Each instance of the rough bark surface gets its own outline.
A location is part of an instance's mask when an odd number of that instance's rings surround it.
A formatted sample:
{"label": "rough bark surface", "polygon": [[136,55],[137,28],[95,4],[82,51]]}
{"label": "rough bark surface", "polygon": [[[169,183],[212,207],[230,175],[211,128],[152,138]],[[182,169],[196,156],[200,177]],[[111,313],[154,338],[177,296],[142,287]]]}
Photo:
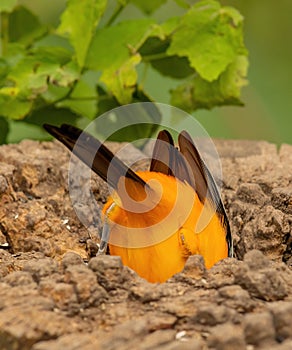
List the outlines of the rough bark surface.
{"label": "rough bark surface", "polygon": [[[223,197],[230,222],[235,245],[235,257],[220,262],[208,271],[201,256],[193,256],[188,260],[184,270],[163,284],[150,284],[122,265],[118,257],[104,256],[92,257],[95,253],[101,223],[99,206],[94,206],[88,215],[88,207],[79,208],[79,214],[87,229],[80,222],[73,209],[68,190],[68,169],[69,153],[59,143],[24,141],[17,145],[0,146],[0,349],[39,350],[68,349],[144,349],[178,350],[215,349],[256,349],[289,350],[292,346],[292,145],[282,145],[278,151],[275,145],[264,142],[234,141],[215,141],[221,158],[223,173]],[[92,192],[100,205],[105,202],[108,191],[102,180],[92,177]],[[139,161],[141,153],[134,149],[127,156],[132,161],[138,161],[135,167],[145,167],[147,162]],[[113,149],[119,149],[122,145],[110,144]],[[86,198],[91,195],[85,191],[81,194]],[[74,182],[69,184],[74,188]]]}

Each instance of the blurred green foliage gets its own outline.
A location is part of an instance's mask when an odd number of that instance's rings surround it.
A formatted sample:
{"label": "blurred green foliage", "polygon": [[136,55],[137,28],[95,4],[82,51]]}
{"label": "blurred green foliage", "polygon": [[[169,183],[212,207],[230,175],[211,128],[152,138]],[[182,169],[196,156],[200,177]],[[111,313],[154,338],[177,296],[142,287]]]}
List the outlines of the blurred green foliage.
{"label": "blurred green foliage", "polygon": [[[45,122],[58,123],[67,122],[81,124],[94,118],[107,110],[120,105],[138,101],[168,102],[190,112],[201,108],[208,109],[223,105],[243,105],[240,97],[242,86],[247,85],[246,77],[248,65],[247,52],[243,40],[243,17],[235,8],[221,5],[218,1],[212,0],[191,1],[181,0],[172,1],[114,0],[86,0],[50,1],[49,5],[40,1],[2,0],[0,4],[1,20],[0,96],[0,141],[15,141],[24,137],[45,137],[40,127]],[[160,84],[160,89],[169,101],[162,101],[155,93],[156,78],[151,81],[151,75],[163,82],[169,79],[170,84]]]}
{"label": "blurred green foliage", "polygon": [[195,116],[203,124],[210,134],[216,137],[253,139],[267,140],[279,144],[284,142],[292,144],[292,104],[291,93],[292,71],[291,67],[292,57],[292,47],[291,43],[292,23],[291,19],[292,7],[292,0],[286,0],[278,1],[270,0],[221,0],[222,5],[235,6],[244,17],[244,30],[245,42],[249,52],[250,67],[248,77],[249,85],[243,89],[242,98],[245,104],[244,108],[224,107],[210,111],[198,111]]}

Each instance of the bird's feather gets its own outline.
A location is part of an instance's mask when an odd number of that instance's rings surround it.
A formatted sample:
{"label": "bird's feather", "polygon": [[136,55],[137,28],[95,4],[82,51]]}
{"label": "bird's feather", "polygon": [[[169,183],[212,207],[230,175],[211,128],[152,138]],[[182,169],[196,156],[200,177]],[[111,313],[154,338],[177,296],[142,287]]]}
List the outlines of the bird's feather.
{"label": "bird's feather", "polygon": [[113,154],[109,149],[98,140],[91,135],[71,125],[64,124],[59,127],[53,126],[48,124],[44,124],[44,129],[61,142],[105,181],[116,190],[120,178],[123,176],[131,180],[136,184],[144,187],[147,184],[140,177]]}
{"label": "bird's feather", "polygon": [[206,203],[206,199],[220,219],[226,231],[226,238],[228,245],[228,250],[229,256],[232,256],[232,241],[229,223],[224,206],[221,199],[216,183],[204,161],[203,161],[198,150],[194,144],[191,137],[186,131],[182,131],[179,135],[178,141],[179,143],[179,149],[175,148],[172,137],[168,131],[162,130],[158,135],[153,151],[153,157],[151,162],[150,171],[161,172],[168,175],[172,175],[182,181],[186,181],[193,187],[202,203]]}

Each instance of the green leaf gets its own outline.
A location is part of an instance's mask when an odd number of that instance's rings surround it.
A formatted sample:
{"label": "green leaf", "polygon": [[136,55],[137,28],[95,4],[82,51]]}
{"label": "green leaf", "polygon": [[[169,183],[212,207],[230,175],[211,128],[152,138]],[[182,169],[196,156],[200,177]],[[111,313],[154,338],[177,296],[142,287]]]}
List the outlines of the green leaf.
{"label": "green leaf", "polygon": [[9,72],[9,68],[8,64],[6,60],[0,57],[0,80],[6,77],[7,73]]}
{"label": "green leaf", "polygon": [[49,76],[49,82],[54,84],[60,86],[66,87],[71,85],[76,81],[79,79],[80,75],[78,69],[79,69],[75,63],[71,61],[67,64],[59,67],[53,71],[52,71],[50,65],[48,71],[44,71],[42,72],[40,69],[40,73],[44,73],[48,78]]}
{"label": "green leaf", "polygon": [[[151,137],[161,121],[162,116],[160,110],[152,103],[138,103],[136,104],[132,104],[130,108],[118,109],[117,111],[113,110],[111,114],[114,118],[107,118],[104,122],[104,130],[115,129],[118,130],[106,139],[113,141],[118,141],[120,142],[125,141],[129,142],[136,141],[135,146],[141,146],[145,144],[145,139]],[[139,101],[149,101],[148,97],[142,91],[136,90],[135,93]],[[122,121],[122,125],[125,118],[129,123],[129,125],[121,128],[120,121]]]}
{"label": "green leaf", "polygon": [[181,79],[186,77],[192,74],[194,74],[194,70],[189,66],[188,61],[185,57],[171,56],[172,57],[168,57],[161,59],[151,61],[151,65],[163,75],[171,77],[178,79]]}
{"label": "green leaf", "polygon": [[160,27],[164,34],[165,35],[167,36],[173,33],[179,26],[181,21],[181,17],[171,17],[163,23],[162,23]]}
{"label": "green leaf", "polygon": [[242,24],[243,18],[236,10],[228,7],[221,7],[217,1],[211,0],[203,0],[194,5],[182,18],[181,24],[173,34],[172,41],[167,53],[171,55],[186,56],[189,60],[191,65],[200,75],[204,79],[210,82],[217,79],[222,72],[235,60],[238,54],[246,54],[243,44],[242,31]]}
{"label": "green leaf", "polygon": [[156,29],[152,27],[153,21],[148,19],[125,21],[111,27],[103,28],[97,31],[95,35],[88,53],[86,65],[93,70],[102,71],[101,81],[105,83],[108,88],[118,100],[122,104],[131,102],[131,97],[134,90],[137,79],[137,75],[135,67],[141,60],[138,50],[152,33]]}
{"label": "green leaf", "polygon": [[142,57],[138,54],[132,56],[120,66],[118,70],[107,70],[102,74],[101,81],[104,81],[110,88],[113,94],[121,104],[126,104],[131,102],[133,92],[134,92],[137,79],[137,73],[135,67],[140,61]]}
{"label": "green leaf", "polygon": [[244,56],[238,56],[234,62],[230,64],[226,70],[222,73],[218,79],[212,82],[208,82],[199,76],[197,76],[192,80],[185,83],[177,87],[172,93],[171,103],[176,106],[189,112],[201,108],[209,109],[215,106],[224,105],[242,105],[240,98],[240,94],[241,88],[247,84],[246,76],[248,67],[248,59]]}
{"label": "green leaf", "polygon": [[[60,26],[49,33],[36,16],[23,6],[16,6],[17,0],[0,0],[0,10],[4,11],[2,25],[4,29],[2,41],[5,55],[0,60],[0,117],[25,120],[22,123],[18,121],[8,123],[22,125],[29,123],[41,125],[45,119],[49,122],[55,121],[80,122],[82,116],[92,119],[104,111],[117,106],[137,101],[149,101],[148,91],[138,90],[138,71],[141,85],[148,86],[146,74],[153,74],[153,67],[159,74],[178,79],[189,78],[172,92],[173,103],[192,112],[195,108],[211,108],[216,105],[229,104],[240,104],[240,89],[246,82],[247,56],[242,37],[242,17],[234,8],[221,6],[217,0],[173,0],[178,4],[188,10],[183,10],[173,3],[179,14],[184,11],[184,15],[177,15],[159,24],[147,16],[164,4],[167,0],[115,0],[117,7],[113,12],[109,5],[102,21],[98,24],[107,4],[107,0],[67,0],[67,6],[61,17]],[[133,139],[140,136],[149,136],[152,131],[151,124],[159,119],[140,109],[130,117],[136,121],[142,119],[150,123],[146,126],[132,127],[114,135],[119,140],[126,135]],[[130,21],[122,21],[125,15],[121,10],[131,2],[146,14],[143,18]],[[155,82],[156,90],[162,89],[163,85]],[[176,82],[171,80],[174,87]]]}
{"label": "green leaf", "polygon": [[152,66],[152,67],[158,71],[163,75],[168,76],[179,79],[184,78],[194,73],[194,70],[190,66],[187,57],[170,56],[166,56],[166,52],[169,46],[170,42],[168,39],[162,40],[158,37],[149,37],[139,51],[142,56],[143,62],[149,62]]}
{"label": "green leaf", "polygon": [[9,43],[7,47],[7,51],[4,57],[8,65],[12,68],[17,65],[20,60],[23,59],[23,58],[25,54],[25,48],[23,44],[15,43]]}
{"label": "green leaf", "polygon": [[66,9],[62,15],[61,20],[61,24],[58,29],[59,33],[64,34],[68,34],[71,43],[75,50],[77,61],[80,67],[83,67],[89,46],[93,35],[100,18],[104,11],[108,0],[68,0]]}
{"label": "green leaf", "polygon": [[119,68],[124,62],[137,52],[146,40],[151,34],[153,29],[152,26],[154,24],[153,20],[147,19],[141,19],[139,20],[123,21],[114,26],[98,29],[95,35],[88,53],[86,64],[87,67],[94,70],[105,70],[109,67]]}
{"label": "green leaf", "polygon": [[76,122],[80,117],[75,113],[65,108],[57,108],[54,106],[47,106],[39,109],[35,109],[26,119],[27,123],[36,125],[41,126],[45,123],[60,124],[61,121],[63,123],[76,124]]}
{"label": "green leaf", "polygon": [[13,89],[10,90],[6,88],[2,88],[1,90],[0,88],[0,115],[12,119],[22,119],[28,114],[32,107],[32,101],[23,100],[21,99],[13,93]]}
{"label": "green leaf", "polygon": [[181,7],[184,8],[189,8],[190,4],[185,0],[175,0],[176,4]]}
{"label": "green leaf", "polygon": [[[115,97],[111,95],[107,94],[107,92],[100,86],[97,87],[99,96],[98,103],[98,114],[101,115],[108,111],[120,106],[120,105]],[[133,98],[132,103],[139,102],[153,102],[153,100],[141,89],[136,86],[136,89],[133,94]]]}
{"label": "green leaf", "polygon": [[[58,46],[46,47],[48,46],[40,46],[34,49],[28,54],[33,55],[33,60],[46,64],[55,63],[59,65],[64,65],[70,62],[72,57],[72,52],[69,50],[65,48]],[[76,71],[78,68],[75,63]]]}
{"label": "green leaf", "polygon": [[98,85],[97,88],[99,98],[98,101],[98,114],[101,115],[110,110],[120,106],[120,105],[115,97],[111,94],[107,94],[107,93],[104,88]]}
{"label": "green leaf", "polygon": [[30,112],[33,105],[37,106],[43,103],[43,94],[47,91],[50,84],[63,87],[70,87],[75,81],[79,79],[79,68],[76,63],[71,62],[67,51],[62,48],[47,48],[41,47],[29,52],[27,56],[22,57],[15,65],[10,67],[10,71],[6,77],[5,83],[0,90],[1,101],[0,114],[9,118],[16,119],[22,119]]}
{"label": "green leaf", "polygon": [[7,138],[9,131],[9,126],[8,122],[6,118],[0,116],[0,145],[5,143],[7,142]]}
{"label": "green leaf", "polygon": [[[101,115],[108,111],[112,110],[111,117],[106,119],[104,122],[106,123],[103,128],[105,130],[114,129],[119,130],[108,138],[108,134],[106,139],[113,141],[135,141],[140,138],[149,138],[157,128],[157,126],[161,121],[161,115],[159,110],[153,103],[149,104],[135,104],[135,102],[153,102],[148,95],[142,90],[137,88],[133,94],[133,104],[131,104],[131,108],[119,109],[116,115],[114,109],[120,106],[116,99],[112,95],[108,95],[102,87],[98,86],[99,101],[98,102],[98,113]],[[125,120],[124,117],[129,121],[133,121],[133,125],[121,128],[120,120]],[[134,144],[139,147],[145,144],[145,140],[140,142]],[[96,131],[100,134],[100,129]]]}
{"label": "green leaf", "polygon": [[30,139],[43,140],[47,138],[48,139],[48,135],[45,130],[41,127],[30,124],[27,123],[25,118],[25,120],[9,120],[9,133],[7,139],[7,143],[19,143],[21,140],[26,139]]}
{"label": "green leaf", "polygon": [[[37,60],[33,57],[26,57],[20,61],[9,74],[8,78],[14,85],[16,91],[16,95],[20,96],[23,100],[26,98],[30,100],[35,98],[37,94],[38,94],[46,90],[47,86],[47,77],[46,73],[39,74],[38,71],[40,69],[45,70],[45,65],[47,70],[48,63],[44,63]],[[58,68],[58,63],[52,63],[50,66],[52,73]]]}
{"label": "green leaf", "polygon": [[162,39],[158,37],[149,37],[142,46],[139,51],[139,53],[143,56],[143,60],[151,61],[151,60],[154,55],[154,59],[155,59],[157,55],[163,55],[163,57],[166,57],[166,53],[165,53],[168,47],[169,47],[170,41],[165,39],[165,37]]}
{"label": "green leaf", "polygon": [[26,45],[30,44],[37,38],[44,34],[47,29],[43,26],[42,26],[37,17],[30,11],[26,7],[18,6],[9,16],[9,38],[10,42],[15,42],[22,43]]}
{"label": "green leaf", "polygon": [[68,108],[75,113],[82,116],[86,117],[90,119],[94,119],[96,117],[97,113],[98,98],[95,79],[91,78],[97,75],[95,72],[89,71],[84,74],[78,82],[75,87],[73,91],[68,98],[57,103],[57,107],[64,107]]}
{"label": "green leaf", "polygon": [[0,5],[0,12],[11,12],[14,8],[18,2],[18,0],[1,0]]}
{"label": "green leaf", "polygon": [[8,76],[9,80],[14,83],[14,86],[17,90],[16,94],[29,100],[34,99],[40,94],[44,93],[47,89],[49,82],[59,86],[70,86],[74,81],[78,79],[79,74],[77,65],[71,62],[64,64],[68,60],[68,56],[64,53],[62,49],[59,50],[50,48],[45,51],[43,48],[36,51],[35,53],[23,58],[11,71]]}
{"label": "green leaf", "polygon": [[168,0],[146,0],[148,1],[142,0],[131,0],[130,2],[134,4],[141,9],[144,13],[149,14],[150,14],[160,7],[163,4]]}
{"label": "green leaf", "polygon": [[70,87],[65,87],[49,84],[48,85],[47,90],[43,92],[40,96],[43,100],[50,104],[52,104],[63,99],[66,99],[66,95],[67,97],[70,93]]}
{"label": "green leaf", "polygon": [[66,51],[70,55],[70,59],[72,59],[72,55],[74,54],[74,50],[70,43],[69,43],[68,39],[56,34],[49,34],[34,42],[33,49],[42,49],[46,50],[51,49],[55,50],[56,49]]}

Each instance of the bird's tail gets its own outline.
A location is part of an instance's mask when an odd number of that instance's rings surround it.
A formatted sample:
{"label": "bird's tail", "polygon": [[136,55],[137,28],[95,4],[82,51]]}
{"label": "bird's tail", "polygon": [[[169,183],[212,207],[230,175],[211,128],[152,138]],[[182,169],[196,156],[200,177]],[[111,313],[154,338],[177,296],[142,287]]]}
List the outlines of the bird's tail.
{"label": "bird's tail", "polygon": [[98,140],[91,135],[71,125],[64,124],[59,127],[47,124],[43,124],[44,129],[61,142],[83,162],[88,166],[113,188],[117,191],[119,180],[123,176],[132,182],[138,187],[145,188],[147,185],[144,180],[140,177],[119,159],[104,145]]}

